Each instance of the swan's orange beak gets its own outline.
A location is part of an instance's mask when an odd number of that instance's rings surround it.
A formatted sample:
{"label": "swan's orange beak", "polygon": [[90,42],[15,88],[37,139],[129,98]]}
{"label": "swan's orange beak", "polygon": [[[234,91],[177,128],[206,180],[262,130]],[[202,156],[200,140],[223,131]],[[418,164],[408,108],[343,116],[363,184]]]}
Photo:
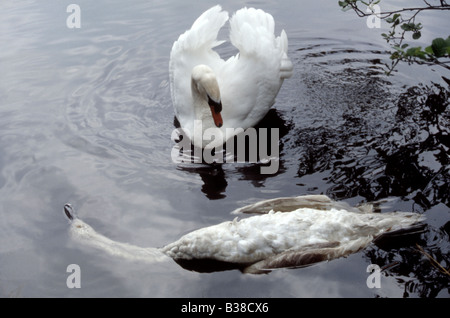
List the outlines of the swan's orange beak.
{"label": "swan's orange beak", "polygon": [[220,112],[217,112],[213,106],[210,106],[212,114],[213,119],[216,126],[220,128],[223,124],[223,121]]}
{"label": "swan's orange beak", "polygon": [[218,103],[214,101],[208,96],[208,103],[210,107],[213,119],[216,126],[220,128],[223,124],[223,120],[221,114],[222,109],[222,105],[221,102]]}

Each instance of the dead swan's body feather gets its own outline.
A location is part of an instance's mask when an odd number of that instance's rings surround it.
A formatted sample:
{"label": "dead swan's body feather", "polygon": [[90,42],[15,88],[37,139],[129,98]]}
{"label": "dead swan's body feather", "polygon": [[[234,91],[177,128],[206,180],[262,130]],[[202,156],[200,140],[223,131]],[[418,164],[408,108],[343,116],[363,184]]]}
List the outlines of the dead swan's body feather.
{"label": "dead swan's body feather", "polygon": [[[135,259],[163,260],[165,254],[176,261],[209,260],[240,265],[245,272],[258,273],[268,269],[284,267],[304,266],[315,262],[337,258],[356,252],[370,244],[374,238],[391,231],[406,229],[423,220],[423,216],[416,213],[401,212],[375,213],[360,210],[331,200],[325,196],[304,196],[300,197],[263,201],[256,204],[260,211],[272,206],[269,213],[226,222],[197,230],[185,235],[178,240],[160,249],[150,248],[146,249],[112,241],[100,235],[79,219],[73,220],[72,233],[79,239],[84,237],[84,241],[108,251],[109,253]],[[276,212],[275,201],[286,210],[287,205],[296,208],[288,212]],[[255,205],[251,205],[238,210],[242,212],[254,209]]]}

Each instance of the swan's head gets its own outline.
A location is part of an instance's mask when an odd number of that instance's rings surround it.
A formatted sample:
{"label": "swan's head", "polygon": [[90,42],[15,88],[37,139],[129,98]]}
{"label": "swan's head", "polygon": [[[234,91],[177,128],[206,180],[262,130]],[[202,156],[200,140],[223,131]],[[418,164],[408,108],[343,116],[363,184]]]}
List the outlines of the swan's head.
{"label": "swan's head", "polygon": [[192,88],[196,95],[206,102],[210,109],[214,122],[217,127],[221,127],[223,125],[223,121],[221,116],[222,106],[219,86],[215,75],[211,68],[205,65],[199,65],[194,67],[192,71]]}

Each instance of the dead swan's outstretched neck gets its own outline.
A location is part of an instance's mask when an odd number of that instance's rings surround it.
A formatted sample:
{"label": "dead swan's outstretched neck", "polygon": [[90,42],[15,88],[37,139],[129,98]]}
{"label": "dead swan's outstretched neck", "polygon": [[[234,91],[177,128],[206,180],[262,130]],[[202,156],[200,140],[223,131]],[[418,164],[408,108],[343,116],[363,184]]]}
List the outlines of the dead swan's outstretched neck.
{"label": "dead swan's outstretched neck", "polygon": [[114,241],[97,232],[89,225],[77,217],[72,206],[69,204],[64,205],[64,212],[66,216],[70,221],[70,226],[69,231],[73,240],[80,244],[106,253],[114,257],[119,257],[131,261],[137,261],[151,264],[169,259],[161,250],[153,247],[146,248],[140,247],[125,243]]}

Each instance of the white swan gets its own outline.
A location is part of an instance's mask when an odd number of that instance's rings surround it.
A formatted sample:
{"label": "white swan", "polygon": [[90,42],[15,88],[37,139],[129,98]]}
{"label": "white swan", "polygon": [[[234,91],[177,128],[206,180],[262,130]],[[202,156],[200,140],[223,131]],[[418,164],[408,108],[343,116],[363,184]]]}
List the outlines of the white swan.
{"label": "white swan", "polygon": [[[239,49],[239,53],[225,61],[212,49],[223,43],[217,40],[218,32],[228,19],[228,13],[222,10],[220,6],[215,6],[203,13],[194,23],[190,29],[181,35],[172,47],[169,66],[171,94],[176,117],[185,133],[196,147],[218,147],[234,134],[226,134],[226,128],[239,128],[246,129],[255,125],[266,115],[273,103],[285,78],[289,78],[292,74],[293,66],[287,55],[288,41],[284,29],[279,37],[274,36],[274,19],[269,13],[251,8],[244,8],[236,12],[230,20],[230,39],[232,44]],[[215,128],[225,138],[212,142],[202,139],[204,131],[209,128]]]}
{"label": "white swan", "polygon": [[97,233],[88,225],[75,217],[69,204],[65,206],[66,215],[73,221],[70,230],[73,238],[78,241],[105,251],[112,255],[121,256],[127,259],[152,262],[161,261],[170,257],[182,266],[192,270],[209,271],[227,268],[238,268],[247,273],[263,273],[275,268],[303,266],[348,255],[364,248],[375,239],[389,233],[410,232],[419,228],[414,226],[425,219],[421,214],[403,212],[373,213],[371,205],[355,208],[343,203],[336,202],[323,195],[313,195],[290,198],[281,198],[264,201],[238,209],[235,213],[262,213],[261,215],[225,222],[188,233],[176,241],[161,248],[143,248],[113,241]]}

